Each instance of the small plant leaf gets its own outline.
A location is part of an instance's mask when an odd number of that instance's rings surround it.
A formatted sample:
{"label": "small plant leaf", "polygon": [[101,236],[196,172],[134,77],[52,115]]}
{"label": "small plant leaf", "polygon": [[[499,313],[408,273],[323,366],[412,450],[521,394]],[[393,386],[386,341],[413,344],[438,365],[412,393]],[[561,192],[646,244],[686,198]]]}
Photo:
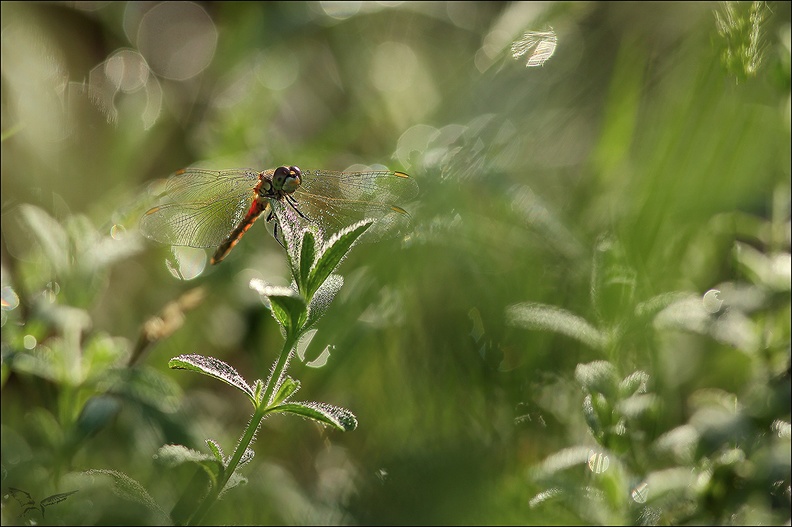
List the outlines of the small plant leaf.
{"label": "small plant leaf", "polygon": [[273,398],[271,406],[276,406],[284,402],[298,391],[300,387],[300,382],[287,376],[280,385],[277,392]]}
{"label": "small plant leaf", "polygon": [[275,318],[288,333],[298,329],[301,319],[305,316],[307,309],[306,303],[302,296],[291,288],[287,287],[269,285],[261,280],[255,279],[250,281],[250,287],[259,294],[266,297],[269,301],[272,313]]}
{"label": "small plant leaf", "polygon": [[595,349],[601,349],[605,346],[607,339],[605,335],[582,318],[570,312],[554,306],[535,303],[519,303],[506,308],[507,323],[513,326],[534,330],[546,330],[565,335],[575,339],[588,346]]}
{"label": "small plant leaf", "polygon": [[300,256],[300,262],[299,285],[301,291],[305,291],[305,287],[307,283],[310,270],[314,263],[316,255],[316,244],[314,236],[312,232],[306,230],[303,235]]}
{"label": "small plant leaf", "polygon": [[576,366],[575,373],[575,378],[580,385],[589,393],[601,393],[607,396],[611,396],[617,393],[619,382],[615,367],[610,363],[606,361],[594,361],[586,364],[581,363]]}
{"label": "small plant leaf", "polygon": [[213,486],[216,485],[218,478],[221,477],[224,469],[223,461],[217,459],[216,454],[207,454],[185,447],[187,446],[173,444],[161,446],[157,453],[156,459],[161,463],[168,467],[174,467],[186,463],[193,463],[198,465],[206,471],[210,478]]}
{"label": "small plant leaf", "polygon": [[603,437],[604,431],[593,405],[593,402],[591,394],[587,394],[584,399],[583,404],[583,411],[584,417],[592,433],[599,443]]}
{"label": "small plant leaf", "polygon": [[258,401],[257,406],[259,405],[263,396],[264,386],[262,379],[257,379],[254,384],[253,388],[254,392],[254,401]]}
{"label": "small plant leaf", "polygon": [[317,421],[323,424],[330,425],[339,430],[344,431],[353,431],[357,426],[357,419],[349,410],[325,403],[315,402],[307,403],[285,403],[271,409],[270,412],[280,412],[291,413]]}
{"label": "small plant leaf", "polygon": [[314,294],[311,299],[306,320],[301,327],[304,331],[314,325],[326,311],[332,301],[340,290],[344,283],[343,276],[336,274],[331,274]]}
{"label": "small plant leaf", "polygon": [[627,397],[632,395],[643,394],[647,392],[647,385],[649,380],[649,376],[645,371],[637,370],[623,379],[619,385],[619,392],[622,397]]}
{"label": "small plant leaf", "polygon": [[374,220],[368,219],[353,224],[343,229],[329,239],[326,244],[322,247],[314,265],[311,269],[308,276],[305,294],[309,300],[343,259],[356,240],[372,225]]}
{"label": "small plant leaf", "polygon": [[532,470],[533,477],[540,479],[552,476],[560,472],[575,466],[587,463],[590,455],[590,448],[583,446],[573,446],[554,453],[547,458]]}
{"label": "small plant leaf", "polygon": [[68,498],[71,495],[79,491],[75,490],[70,492],[55,494],[41,500],[40,505],[42,508],[48,506],[56,504],[61,502]]}
{"label": "small plant leaf", "polygon": [[221,498],[230,490],[240,485],[248,484],[248,479],[240,474],[237,470],[230,477],[223,489],[219,494],[219,498]]}
{"label": "small plant leaf", "polygon": [[25,204],[20,206],[20,212],[24,221],[31,230],[32,238],[38,242],[49,263],[53,266],[56,272],[64,272],[69,266],[69,242],[67,233],[61,223],[43,210],[32,205]]}
{"label": "small plant leaf", "polygon": [[221,464],[225,465],[224,454],[221,446],[215,441],[211,439],[207,439],[206,442],[216,460],[220,462]]}
{"label": "small plant leaf", "polygon": [[247,448],[240,459],[240,460],[237,466],[237,469],[242,466],[250,462],[255,457],[255,453],[251,448]]}
{"label": "small plant leaf", "polygon": [[660,399],[654,394],[636,394],[620,401],[616,406],[616,410],[622,415],[631,419],[636,419],[650,412],[656,411],[660,406]]}
{"label": "small plant leaf", "polygon": [[192,371],[213,377],[239,389],[245,393],[255,405],[255,397],[253,391],[241,375],[232,367],[226,363],[213,357],[209,357],[193,354],[186,354],[171,359],[168,364],[171,369],[183,369]]}
{"label": "small plant leaf", "polygon": [[103,469],[90,469],[82,473],[89,476],[106,476],[110,477],[113,483],[111,488],[114,494],[118,497],[139,503],[143,505],[150,510],[166,516],[164,512],[140,483],[131,478],[127,475],[119,471]]}

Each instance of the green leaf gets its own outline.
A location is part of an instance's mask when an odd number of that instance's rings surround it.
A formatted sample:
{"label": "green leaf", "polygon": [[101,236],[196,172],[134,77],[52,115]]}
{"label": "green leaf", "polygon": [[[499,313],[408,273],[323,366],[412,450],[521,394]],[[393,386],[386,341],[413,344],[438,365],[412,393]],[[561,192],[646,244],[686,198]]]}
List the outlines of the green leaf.
{"label": "green leaf", "polygon": [[316,245],[313,233],[305,230],[302,241],[302,246],[300,254],[300,262],[299,285],[301,291],[305,291],[305,288],[308,282],[308,278],[310,270],[315,260],[316,254]]}
{"label": "green leaf", "polygon": [[271,406],[276,406],[288,399],[300,389],[300,382],[287,376],[280,385],[277,392],[273,398]]}
{"label": "green leaf", "polygon": [[184,369],[204,374],[222,381],[244,392],[255,405],[255,397],[253,391],[241,375],[232,367],[226,363],[216,358],[192,354],[186,354],[171,359],[168,364],[170,369]]}
{"label": "green leaf", "polygon": [[341,275],[335,274],[331,274],[313,295],[310,302],[308,310],[308,314],[305,321],[301,326],[302,331],[306,330],[314,325],[326,311],[332,301],[340,290],[344,283],[344,279]]}
{"label": "green leaf", "polygon": [[62,224],[43,210],[32,205],[24,204],[19,207],[23,219],[32,232],[32,238],[38,241],[48,261],[53,267],[56,273],[66,271],[69,265],[69,243],[68,236]]}
{"label": "green leaf", "polygon": [[216,460],[220,462],[221,464],[225,465],[224,454],[222,449],[220,445],[215,441],[211,439],[206,439],[205,441],[207,444]]}
{"label": "green leaf", "polygon": [[52,495],[41,500],[40,505],[42,508],[48,506],[59,503],[63,501],[73,494],[79,491],[75,490],[69,492],[56,494]]}
{"label": "green leaf", "polygon": [[91,469],[81,473],[88,476],[105,476],[110,477],[113,483],[111,489],[115,495],[121,498],[139,503],[143,505],[150,510],[165,516],[164,512],[140,483],[121,472],[113,470],[101,469]]}
{"label": "green leaf", "polygon": [[213,486],[217,484],[218,479],[222,476],[224,469],[224,465],[222,460],[218,460],[215,453],[207,454],[188,448],[182,445],[173,444],[161,446],[156,455],[156,459],[161,463],[168,467],[174,467],[186,463],[194,463],[201,467],[207,474],[210,478]]}
{"label": "green leaf", "polygon": [[590,454],[590,448],[583,446],[573,446],[557,452],[551,455],[530,471],[534,478],[540,479],[549,477],[573,467],[583,465],[588,461]]}
{"label": "green leaf", "polygon": [[258,401],[257,408],[260,403],[263,396],[264,384],[261,379],[257,379],[254,384],[254,400]]}
{"label": "green leaf", "polygon": [[270,412],[276,412],[291,413],[317,421],[323,424],[332,426],[341,431],[353,431],[357,426],[357,419],[349,410],[325,403],[315,402],[307,403],[290,403],[282,404],[271,409]]}
{"label": "green leaf", "polygon": [[622,415],[630,419],[637,419],[650,412],[656,412],[661,405],[661,401],[656,394],[636,394],[625,399],[616,404],[616,410]]}
{"label": "green leaf", "polygon": [[632,395],[643,394],[647,392],[647,385],[649,380],[649,376],[645,371],[637,370],[623,379],[619,385],[619,392],[622,397],[627,397]]}
{"label": "green leaf", "polygon": [[89,398],[84,405],[75,425],[70,434],[70,439],[76,446],[87,438],[96,434],[108,425],[118,414],[121,410],[121,402],[115,397],[107,395],[100,395]]}
{"label": "green leaf", "polygon": [[259,279],[252,279],[249,285],[255,291],[268,299],[272,313],[275,318],[288,333],[295,331],[300,328],[300,323],[306,315],[307,309],[306,302],[300,294],[288,287],[276,286],[270,285]]}
{"label": "green leaf", "polygon": [[221,498],[231,489],[237,486],[248,482],[247,478],[241,475],[239,469],[243,466],[251,461],[254,457],[255,453],[251,448],[247,448],[240,459],[235,471],[229,478],[224,487],[219,494],[219,498]]}
{"label": "green leaf", "polygon": [[373,221],[369,219],[358,222],[347,227],[335,234],[322,248],[314,266],[310,270],[307,281],[305,294],[307,298],[311,299],[313,295],[330,275],[346,255],[351,247],[358,238],[372,225]]}
{"label": "green leaf", "polygon": [[590,324],[584,319],[570,312],[554,306],[535,303],[519,303],[506,308],[507,323],[513,326],[534,330],[547,330],[571,337],[594,349],[601,349],[605,346],[607,339],[605,335]]}
{"label": "green leaf", "polygon": [[601,393],[607,396],[611,396],[617,393],[619,382],[615,367],[610,363],[606,361],[594,361],[589,363],[577,365],[575,371],[575,378],[580,385],[589,393]]}
{"label": "green leaf", "polygon": [[604,433],[603,427],[593,405],[593,400],[591,394],[587,394],[584,399],[583,404],[583,411],[584,417],[590,429],[592,434],[598,442],[602,441]]}

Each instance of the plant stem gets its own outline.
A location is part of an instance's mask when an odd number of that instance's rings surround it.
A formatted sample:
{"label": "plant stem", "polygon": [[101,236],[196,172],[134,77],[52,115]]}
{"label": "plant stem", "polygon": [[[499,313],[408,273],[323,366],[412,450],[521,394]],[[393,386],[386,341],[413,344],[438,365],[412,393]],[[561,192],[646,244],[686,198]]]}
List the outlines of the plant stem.
{"label": "plant stem", "polygon": [[217,499],[237,467],[245,452],[253,439],[261,421],[270,409],[269,402],[284,373],[293,347],[297,340],[296,336],[289,332],[281,352],[265,389],[264,394],[251,419],[230,460],[217,484],[206,497],[187,523],[189,525],[196,525],[200,523],[208,511]]}

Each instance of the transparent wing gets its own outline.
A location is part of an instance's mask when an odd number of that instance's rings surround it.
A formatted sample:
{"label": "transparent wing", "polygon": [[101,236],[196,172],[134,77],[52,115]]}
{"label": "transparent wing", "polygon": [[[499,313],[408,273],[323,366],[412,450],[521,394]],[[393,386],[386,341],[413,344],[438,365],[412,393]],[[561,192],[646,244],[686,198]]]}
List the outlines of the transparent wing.
{"label": "transparent wing", "polygon": [[146,237],[165,244],[198,247],[213,247],[221,244],[247,213],[254,197],[254,189],[259,180],[258,173],[250,169],[212,170],[189,168],[177,172],[165,180],[164,187],[157,195],[161,203],[145,212],[140,221],[140,230]]}
{"label": "transparent wing", "polygon": [[418,186],[414,179],[401,172],[384,171],[344,172],[317,170],[302,170],[302,184],[293,194],[300,211],[324,230],[334,231],[364,218],[374,218],[380,220],[380,228],[390,227],[397,223],[409,223],[409,215],[400,205],[416,196],[418,192]]}

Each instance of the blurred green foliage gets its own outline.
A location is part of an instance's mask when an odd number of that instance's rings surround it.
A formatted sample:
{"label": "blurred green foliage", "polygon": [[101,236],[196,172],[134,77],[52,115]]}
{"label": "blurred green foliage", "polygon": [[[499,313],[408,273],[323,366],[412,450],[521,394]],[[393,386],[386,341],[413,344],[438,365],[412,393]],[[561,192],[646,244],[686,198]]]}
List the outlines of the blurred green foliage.
{"label": "blurred green foliage", "polygon": [[[290,372],[302,381],[301,396],[338,403],[356,414],[359,428],[345,434],[274,415],[259,431],[255,458],[241,470],[248,482],[227,492],[205,518],[209,523],[510,524],[579,524],[784,523],[790,515],[790,3],[494,3],[285,2],[41,3],[2,2],[2,460],[3,524],[161,524],[195,473],[157,458],[162,446],[177,443],[207,454],[206,436],[231,452],[249,416],[243,395],[213,380],[167,370],[168,359],[184,353],[218,357],[249,379],[265,378],[283,342],[276,322],[249,283],[253,278],[288,286],[287,263],[282,248],[257,223],[221,265],[207,269],[205,250],[172,250],[144,241],[135,230],[149,183],[185,166],[273,168],[282,164],[336,170],[381,164],[416,178],[421,194],[406,207],[414,225],[407,237],[356,246],[339,269],[345,283]],[[555,51],[539,68],[510,50],[528,31],[556,34]],[[27,512],[24,503],[58,502]]]}

